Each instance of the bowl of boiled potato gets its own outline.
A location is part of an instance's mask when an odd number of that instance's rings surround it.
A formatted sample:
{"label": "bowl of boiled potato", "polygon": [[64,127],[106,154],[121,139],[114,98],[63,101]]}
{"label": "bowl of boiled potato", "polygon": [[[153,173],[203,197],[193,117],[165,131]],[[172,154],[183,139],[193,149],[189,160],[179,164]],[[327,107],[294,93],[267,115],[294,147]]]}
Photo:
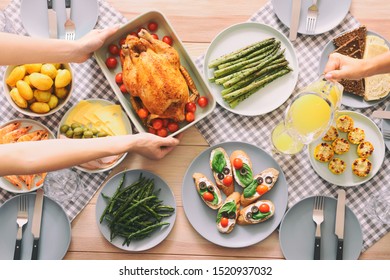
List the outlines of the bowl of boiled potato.
{"label": "bowl of boiled potato", "polygon": [[72,92],[73,73],[69,63],[38,63],[36,64],[28,64],[8,66],[4,76],[4,91],[7,99],[14,108],[21,113],[33,117],[41,117],[50,115],[61,109],[68,101]]}

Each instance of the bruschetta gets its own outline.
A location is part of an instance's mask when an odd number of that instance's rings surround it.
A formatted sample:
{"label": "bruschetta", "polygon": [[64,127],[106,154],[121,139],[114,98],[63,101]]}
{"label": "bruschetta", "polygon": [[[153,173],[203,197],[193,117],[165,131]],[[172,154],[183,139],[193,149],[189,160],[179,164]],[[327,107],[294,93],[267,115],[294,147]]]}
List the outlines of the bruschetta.
{"label": "bruschetta", "polygon": [[195,173],[194,172],[193,177],[197,191],[202,200],[204,201],[207,206],[215,210],[221,207],[221,206],[223,202],[221,194],[218,188],[214,185],[212,181],[207,178],[206,176],[201,173]]}
{"label": "bruschetta", "polygon": [[275,211],[275,207],[273,203],[269,200],[260,200],[256,202],[252,204],[251,204],[240,210],[238,220],[237,218],[237,223],[240,225],[244,225],[257,224],[265,221],[269,219],[273,216]]}
{"label": "bruschetta", "polygon": [[226,152],[221,146],[217,148],[212,150],[210,154],[210,167],[213,173],[217,187],[227,196],[234,192],[234,182],[232,170],[230,161],[229,157]]}
{"label": "bruschetta", "polygon": [[234,192],[229,196],[227,197],[225,201],[219,209],[218,211],[217,218],[216,222],[218,231],[222,233],[230,233],[234,228],[235,227],[239,212],[240,204],[240,193],[236,192]]}
{"label": "bruschetta", "polygon": [[279,176],[279,171],[273,168],[268,168],[260,173],[254,176],[254,180],[252,182],[249,186],[245,188],[241,196],[240,201],[241,205],[245,207],[246,206],[256,201],[263,195],[273,188]]}
{"label": "bruschetta", "polygon": [[231,154],[230,159],[233,171],[233,176],[238,185],[239,185],[243,188],[246,188],[251,182],[252,184],[253,178],[252,163],[249,157],[244,151],[240,150],[236,150]]}

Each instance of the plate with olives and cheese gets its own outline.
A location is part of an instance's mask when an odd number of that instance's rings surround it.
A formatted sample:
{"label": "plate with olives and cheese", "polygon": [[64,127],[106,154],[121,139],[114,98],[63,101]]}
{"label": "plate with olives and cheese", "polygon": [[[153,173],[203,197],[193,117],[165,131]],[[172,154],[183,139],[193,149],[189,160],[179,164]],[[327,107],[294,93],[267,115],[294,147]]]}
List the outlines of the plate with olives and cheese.
{"label": "plate with olives and cheese", "polygon": [[[288,185],[284,174],[280,166],[267,152],[252,144],[236,141],[238,142],[226,142],[210,147],[197,156],[189,166],[185,174],[182,187],[182,198],[184,211],[188,220],[196,231],[205,239],[220,246],[232,248],[241,248],[251,246],[267,238],[278,226],[282,219],[287,207],[288,195]],[[237,203],[238,198],[235,199],[236,203],[229,208],[234,215],[226,217],[220,212],[224,205],[230,200],[232,196],[237,197],[238,193],[240,197],[240,204]],[[254,200],[249,201],[245,194],[258,191],[260,185],[267,186],[268,190]],[[219,203],[216,199],[203,195],[209,192],[211,187],[221,189],[216,192],[223,203]],[[270,182],[271,178],[268,171],[270,169],[278,171],[278,178],[274,177],[274,182]],[[199,173],[208,187],[197,186],[200,177]],[[243,214],[249,222],[244,223],[239,219]],[[251,214],[246,211],[246,202],[250,206]],[[223,157],[222,149],[229,157]],[[258,179],[266,173],[264,180]],[[223,221],[227,222],[225,231]],[[271,203],[273,207],[265,207]],[[233,189],[228,187],[233,183]],[[216,172],[219,166],[220,171]],[[234,178],[230,178],[232,173]]]}
{"label": "plate with olives and cheese", "polygon": [[[89,99],[85,100],[82,100],[67,111],[60,123],[57,134],[57,138],[72,139],[87,139],[101,137],[106,137],[130,134],[132,133],[132,129],[130,121],[119,105],[103,99]],[[119,155],[110,156],[94,160],[74,167],[85,172],[94,173],[107,171],[115,167],[123,160],[127,153]]]}
{"label": "plate with olives and cheese", "polygon": [[336,116],[334,122],[325,135],[308,146],[309,157],[311,165],[320,177],[329,182],[336,185],[346,187],[353,187],[364,183],[374,177],[381,167],[385,156],[385,147],[383,138],[379,129],[372,120],[360,113],[351,111],[339,111]]}

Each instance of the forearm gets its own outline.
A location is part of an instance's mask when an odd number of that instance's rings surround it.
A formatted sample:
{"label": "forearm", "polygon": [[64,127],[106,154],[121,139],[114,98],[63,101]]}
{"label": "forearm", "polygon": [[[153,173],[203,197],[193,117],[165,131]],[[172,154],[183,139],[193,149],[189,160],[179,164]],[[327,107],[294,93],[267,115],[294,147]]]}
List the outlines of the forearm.
{"label": "forearm", "polygon": [[136,140],[130,135],[122,136],[87,139],[55,139],[42,141],[7,144],[0,145],[0,154],[2,159],[7,159],[0,162],[0,176],[9,175],[33,174],[55,170],[66,168],[90,161],[102,157],[120,154],[131,150]]}
{"label": "forearm", "polygon": [[381,74],[390,73],[390,51],[387,51],[387,52],[369,59],[367,59],[364,67],[365,69],[365,77]]}
{"label": "forearm", "polygon": [[[1,50],[0,55],[0,61],[1,65],[27,64],[30,63],[41,63],[45,62],[52,63],[60,63],[74,61],[77,53],[77,43],[74,41],[47,39],[28,37],[5,33],[0,33]],[[43,56],[46,61],[41,61]],[[18,49],[14,49],[16,45]]]}

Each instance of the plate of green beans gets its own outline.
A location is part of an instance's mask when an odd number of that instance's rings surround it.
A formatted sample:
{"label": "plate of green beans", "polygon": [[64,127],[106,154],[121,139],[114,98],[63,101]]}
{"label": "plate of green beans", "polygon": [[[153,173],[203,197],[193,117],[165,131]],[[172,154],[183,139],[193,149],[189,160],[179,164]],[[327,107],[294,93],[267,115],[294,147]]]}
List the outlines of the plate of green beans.
{"label": "plate of green beans", "polygon": [[110,243],[119,248],[128,251],[142,251],[147,250],[161,243],[168,235],[173,228],[176,217],[176,204],[173,193],[165,181],[158,176],[146,170],[125,170],[115,175],[107,181],[99,194],[96,205],[96,218],[98,226],[102,234]]}

